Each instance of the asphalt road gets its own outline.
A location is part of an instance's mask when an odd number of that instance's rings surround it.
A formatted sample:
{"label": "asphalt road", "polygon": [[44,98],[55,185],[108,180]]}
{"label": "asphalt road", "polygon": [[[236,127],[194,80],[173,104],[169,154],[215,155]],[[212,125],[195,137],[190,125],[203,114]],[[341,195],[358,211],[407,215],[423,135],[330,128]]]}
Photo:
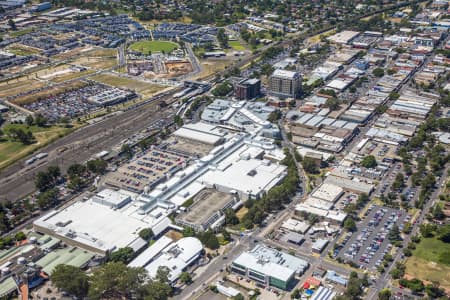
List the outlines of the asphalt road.
{"label": "asphalt road", "polygon": [[[104,150],[108,150],[133,134],[137,133],[147,127],[152,123],[163,118],[169,118],[174,114],[170,105],[160,109],[158,105],[159,100],[140,107],[111,115],[96,123],[83,127],[64,137],[40,149],[39,152],[45,152],[49,154],[47,158],[40,163],[36,163],[28,167],[24,167],[24,162],[27,158],[21,160],[1,171],[0,176],[0,201],[4,201],[8,200],[13,201],[21,198],[35,191],[34,178],[37,173],[44,170],[51,165],[58,165],[64,173],[69,165],[75,163],[79,163],[88,160],[97,153]],[[67,147],[67,150],[61,153],[57,151],[63,147]]]}

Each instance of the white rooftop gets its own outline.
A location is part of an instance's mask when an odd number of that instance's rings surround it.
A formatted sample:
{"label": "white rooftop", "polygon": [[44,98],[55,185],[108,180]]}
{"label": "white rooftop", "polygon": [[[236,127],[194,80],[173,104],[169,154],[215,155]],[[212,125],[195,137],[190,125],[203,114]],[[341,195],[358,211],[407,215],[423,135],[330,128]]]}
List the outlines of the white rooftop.
{"label": "white rooftop", "polygon": [[272,76],[274,77],[278,77],[288,79],[294,79],[297,75],[298,77],[298,73],[293,71],[284,70],[280,69],[276,69],[273,73]]}
{"label": "white rooftop", "polygon": [[[126,191],[121,190],[116,193],[132,195],[132,201],[120,208],[109,207],[95,201],[94,197],[86,201],[78,201],[62,209],[55,210],[35,221],[34,224],[37,231],[47,231],[47,233],[66,238],[80,244],[84,245],[92,250],[103,254],[116,249],[134,245],[141,245],[136,240],[142,240],[139,236],[140,229],[151,228],[156,235],[166,228],[171,222],[166,216],[169,212],[168,210],[157,218],[150,215],[141,215],[137,212],[142,204],[136,200],[137,195]],[[111,196],[114,198],[120,199],[120,196]],[[104,196],[112,192],[103,193]]]}
{"label": "white rooftop", "polygon": [[149,274],[152,279],[156,276],[157,272],[160,267],[167,267],[169,270],[169,281],[174,282],[185,269],[188,266],[198,258],[203,248],[202,244],[197,238],[193,237],[187,237],[181,239],[175,243],[171,244],[165,248],[159,256],[149,264],[145,268]]}

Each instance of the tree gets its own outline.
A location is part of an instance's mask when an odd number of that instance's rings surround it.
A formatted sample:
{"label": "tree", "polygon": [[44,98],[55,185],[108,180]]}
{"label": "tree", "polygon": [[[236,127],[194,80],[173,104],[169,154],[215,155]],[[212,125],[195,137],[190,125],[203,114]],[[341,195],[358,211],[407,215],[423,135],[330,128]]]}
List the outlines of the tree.
{"label": "tree", "polygon": [[220,27],[217,33],[217,39],[222,48],[228,48],[228,37],[224,29]]}
{"label": "tree", "polygon": [[143,284],[148,280],[145,269],[141,268],[131,268],[120,262],[109,262],[94,271],[92,275],[89,278],[89,294],[88,292],[89,299],[95,300],[106,299],[131,299],[133,293],[138,292],[142,293]]}
{"label": "tree", "polygon": [[378,299],[381,300],[388,300],[390,299],[392,294],[390,289],[384,288],[386,289],[381,290],[378,295]]}
{"label": "tree", "polygon": [[9,27],[10,25],[11,30],[16,31],[14,30],[18,30],[17,29],[15,22],[14,23],[13,19],[9,19],[8,22]]}
{"label": "tree", "polygon": [[400,241],[401,239],[400,232],[399,228],[397,224],[394,224],[391,230],[388,235],[388,238],[391,242],[396,241]]}
{"label": "tree", "polygon": [[87,294],[89,286],[88,278],[86,274],[78,268],[73,266],[61,264],[57,265],[52,273],[51,278],[52,283],[58,288],[81,299],[85,297]]}
{"label": "tree", "polygon": [[105,173],[107,165],[107,164],[104,160],[100,159],[94,159],[96,160],[91,160],[87,162],[87,166],[88,170],[94,173],[99,174],[101,175]]}
{"label": "tree", "polygon": [[228,82],[223,82],[215,87],[212,91],[212,94],[217,97],[225,96],[230,93],[233,89],[233,86]]}
{"label": "tree", "polygon": [[185,284],[190,285],[188,284],[192,283],[192,278],[189,272],[182,272],[179,278],[180,281]]}
{"label": "tree", "polygon": [[445,217],[445,215],[440,204],[439,203],[435,205],[432,211],[432,217],[438,220],[443,220]]}
{"label": "tree", "polygon": [[227,208],[225,212],[225,223],[228,225],[235,225],[239,223],[239,220],[236,215],[234,210],[231,208]]}
{"label": "tree", "polygon": [[319,169],[317,165],[315,160],[309,157],[304,157],[301,163],[303,167],[306,172],[311,174],[315,174],[319,173]]}
{"label": "tree", "polygon": [[178,115],[175,115],[174,118],[174,123],[179,127],[183,126],[184,123],[182,118]]}
{"label": "tree", "polygon": [[128,144],[123,144],[121,148],[121,152],[127,159],[131,159],[133,156],[133,151],[130,145]]}
{"label": "tree", "polygon": [[34,122],[34,120],[32,116],[33,115],[27,115],[26,119],[25,117],[25,122],[28,126],[32,126]]}
{"label": "tree", "polygon": [[334,98],[329,98],[326,100],[325,107],[329,108],[330,111],[334,111],[339,109],[340,106],[339,101],[337,98],[333,97]]}
{"label": "tree", "polygon": [[354,220],[350,217],[349,217],[345,220],[344,224],[344,228],[347,229],[347,230],[352,232],[356,230],[357,228],[356,229],[356,224]]}
{"label": "tree", "polygon": [[26,235],[21,231],[20,231],[16,233],[14,238],[15,238],[16,241],[22,241],[26,239]]}
{"label": "tree", "polygon": [[144,299],[147,300],[167,300],[171,294],[172,293],[172,289],[168,283],[166,282],[157,281],[153,280],[149,280],[151,281],[145,286],[146,295]]}
{"label": "tree", "polygon": [[377,77],[380,77],[384,76],[384,70],[381,68],[375,68],[372,73],[373,73],[373,75]]}
{"label": "tree", "polygon": [[50,189],[40,193],[37,198],[37,203],[40,209],[45,209],[49,208],[53,206],[58,202],[58,197],[57,199],[58,192],[56,188],[51,188],[53,189]]}
{"label": "tree", "polygon": [[445,243],[450,243],[450,225],[445,225],[440,228],[438,232],[438,239]]}
{"label": "tree", "polygon": [[146,228],[142,229],[139,233],[139,236],[143,239],[147,241],[151,240],[154,236],[154,234],[151,228]]}
{"label": "tree", "polygon": [[40,127],[45,127],[48,121],[47,118],[46,118],[41,114],[37,114],[34,120],[35,124]]}
{"label": "tree", "polygon": [[218,249],[220,246],[219,242],[216,236],[212,231],[209,230],[198,234],[197,236],[205,247],[210,248],[208,249],[214,250]]}
{"label": "tree", "polygon": [[425,287],[425,291],[428,296],[431,299],[436,299],[445,296],[445,290],[439,288],[439,282],[432,282],[431,284],[427,284]]}
{"label": "tree", "polygon": [[276,123],[277,121],[281,119],[282,115],[281,111],[280,110],[276,110],[272,112],[269,115],[267,120],[272,123]]}
{"label": "tree", "polygon": [[373,168],[377,166],[377,162],[374,156],[372,155],[368,155],[363,158],[361,162],[361,165],[366,168]]}
{"label": "tree", "polygon": [[78,176],[83,176],[87,169],[86,166],[83,165],[78,163],[77,163],[70,165],[68,168],[67,173],[70,179]]}
{"label": "tree", "polygon": [[125,248],[121,248],[115,251],[110,254],[110,260],[114,262],[121,262],[125,264],[129,263],[133,258],[134,256],[134,250],[130,247],[123,247]]}

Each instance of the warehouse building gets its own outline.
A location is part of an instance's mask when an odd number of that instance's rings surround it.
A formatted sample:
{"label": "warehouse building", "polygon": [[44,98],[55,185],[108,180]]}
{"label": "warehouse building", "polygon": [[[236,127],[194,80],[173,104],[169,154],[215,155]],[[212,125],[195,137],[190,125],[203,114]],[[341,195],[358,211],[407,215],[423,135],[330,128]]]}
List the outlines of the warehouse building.
{"label": "warehouse building", "polygon": [[300,276],[306,271],[309,266],[309,262],[296,257],[266,246],[261,244],[259,244],[250,251],[243,252],[242,254],[233,261],[230,267],[232,272],[242,275],[257,282],[267,287],[275,287],[280,289],[287,290],[295,285],[295,277]]}
{"label": "warehouse building", "polygon": [[149,200],[123,190],[115,191],[107,189],[89,199],[75,202],[68,206],[51,212],[35,221],[33,225],[35,231],[55,237],[70,245],[79,247],[98,254],[105,255],[120,248],[131,247],[134,251],[138,251],[146,245],[146,241],[139,237],[139,233],[142,229],[151,228],[155,235],[159,235],[172,224],[168,216],[175,207],[166,203],[153,201],[149,206],[148,214],[139,214],[139,208],[143,202]]}

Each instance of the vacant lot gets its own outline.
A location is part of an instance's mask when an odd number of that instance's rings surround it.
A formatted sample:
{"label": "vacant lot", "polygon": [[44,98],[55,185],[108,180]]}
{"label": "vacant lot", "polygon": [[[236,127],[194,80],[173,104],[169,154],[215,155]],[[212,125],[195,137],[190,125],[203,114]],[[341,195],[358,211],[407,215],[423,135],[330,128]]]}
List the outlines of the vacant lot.
{"label": "vacant lot", "polygon": [[164,89],[164,86],[149,83],[141,81],[118,76],[110,74],[101,74],[89,78],[98,82],[117,87],[131,89],[145,97],[149,96],[155,93]]}
{"label": "vacant lot", "polygon": [[229,41],[229,43],[228,43],[230,47],[234,50],[239,51],[243,51],[247,49],[238,41]]}
{"label": "vacant lot", "polygon": [[406,273],[411,276],[427,281],[439,281],[442,287],[450,290],[450,266],[448,263],[448,259],[443,259],[446,257],[450,257],[450,244],[444,243],[436,238],[426,238],[421,241],[413,252],[413,256],[408,259],[406,264],[407,268]]}
{"label": "vacant lot", "polygon": [[[22,158],[52,141],[72,131],[74,129],[56,126],[46,127],[28,126],[24,124],[8,124],[1,129],[5,132],[5,136],[1,139],[0,137],[0,169],[4,168],[14,162]],[[22,143],[9,140],[6,133],[12,128],[20,128],[31,131],[36,140],[35,144],[27,145],[23,145]]]}
{"label": "vacant lot", "polygon": [[173,51],[174,49],[178,48],[178,44],[172,42],[166,41],[140,41],[134,43],[130,45],[130,49],[146,54],[158,52],[162,52],[169,53]]}
{"label": "vacant lot", "polygon": [[8,81],[0,82],[0,97],[5,97],[17,95],[19,93],[24,92],[35,89],[40,88],[46,85],[46,83],[44,82],[39,81],[35,79],[27,79],[27,77],[21,77],[16,79]]}

